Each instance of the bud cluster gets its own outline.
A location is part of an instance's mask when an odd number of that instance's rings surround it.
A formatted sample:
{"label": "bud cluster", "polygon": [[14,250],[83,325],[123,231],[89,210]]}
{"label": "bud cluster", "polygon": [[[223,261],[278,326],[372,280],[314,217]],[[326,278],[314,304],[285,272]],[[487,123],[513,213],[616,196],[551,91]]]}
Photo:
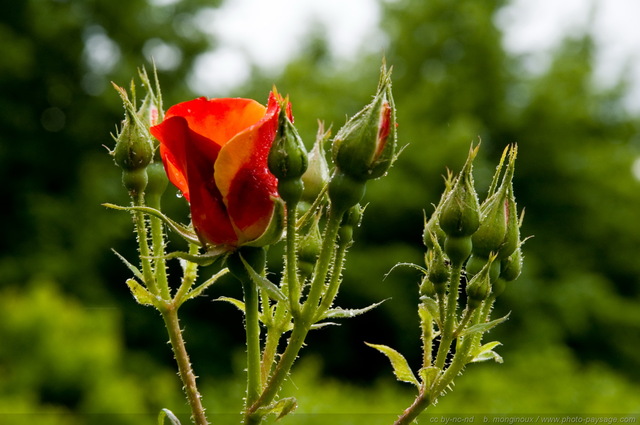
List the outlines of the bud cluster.
{"label": "bud cluster", "polygon": [[496,171],[485,202],[480,203],[474,185],[472,172],[474,159],[477,155],[479,146],[472,148],[461,172],[455,177],[449,176],[444,194],[431,218],[425,223],[424,242],[428,249],[426,258],[427,278],[436,288],[444,293],[443,284],[451,273],[452,268],[464,269],[469,280],[466,288],[468,305],[477,307],[478,303],[492,295],[496,297],[504,290],[505,282],[515,280],[520,274],[522,263],[520,228],[512,181],[514,173],[517,146],[507,147]]}

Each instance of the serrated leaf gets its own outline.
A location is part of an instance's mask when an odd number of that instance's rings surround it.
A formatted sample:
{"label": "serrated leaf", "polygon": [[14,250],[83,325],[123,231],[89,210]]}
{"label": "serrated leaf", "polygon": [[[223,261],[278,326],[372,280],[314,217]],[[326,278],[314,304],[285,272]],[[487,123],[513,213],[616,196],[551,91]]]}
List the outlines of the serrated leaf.
{"label": "serrated leaf", "polygon": [[132,206],[128,207],[120,206],[108,203],[104,203],[103,206],[117,210],[142,212],[151,215],[160,219],[170,228],[186,240],[191,243],[202,246],[202,244],[195,233],[187,227],[169,218],[160,211],[153,208],[140,206]]}
{"label": "serrated leaf", "polygon": [[424,367],[419,370],[419,375],[425,387],[428,389],[438,376],[441,370],[434,366],[427,366],[429,367]]}
{"label": "serrated leaf", "polygon": [[182,302],[192,298],[194,298],[202,294],[204,290],[205,290],[210,286],[214,284],[217,280],[228,272],[228,269],[224,268],[219,272],[213,275],[213,276],[203,283],[187,293],[182,301]]}
{"label": "serrated leaf", "polygon": [[439,307],[437,301],[431,298],[427,297],[421,297],[422,304],[420,306],[420,310],[425,309],[431,316],[436,322],[440,330],[442,327],[440,320],[440,314]]}
{"label": "serrated leaf", "polygon": [[383,345],[372,344],[365,342],[365,344],[383,353],[390,360],[395,376],[399,381],[414,384],[419,390],[420,384],[412,371],[403,355],[397,351],[387,346]]}
{"label": "serrated leaf", "polygon": [[262,407],[256,410],[255,415],[259,417],[266,416],[270,414],[276,414],[277,416],[276,421],[282,418],[293,411],[297,408],[297,400],[293,397],[288,397],[280,400],[267,406]]}
{"label": "serrated leaf", "polygon": [[228,297],[220,297],[214,300],[215,301],[223,301],[231,304],[237,308],[243,313],[245,312],[245,306],[244,302],[234,298]]}
{"label": "serrated leaf", "polygon": [[126,283],[130,290],[134,298],[139,304],[144,305],[154,305],[155,296],[150,292],[134,279],[127,279]]}
{"label": "serrated leaf", "polygon": [[358,309],[344,309],[340,307],[328,310],[325,314],[323,318],[334,319],[350,318],[358,316],[370,311],[379,306],[387,300],[383,300],[383,301],[370,305],[364,308]]}
{"label": "serrated leaf", "polygon": [[470,362],[480,362],[488,360],[493,360],[499,363],[503,363],[503,358],[492,350],[498,346],[502,344],[497,341],[493,341],[483,345],[476,350],[471,356]]}
{"label": "serrated leaf", "polygon": [[158,425],[164,425],[165,421],[165,417],[169,419],[171,425],[181,425],[180,421],[179,420],[169,409],[163,408],[160,412],[158,418]]}
{"label": "serrated leaf", "polygon": [[269,297],[276,301],[286,301],[287,299],[285,295],[275,284],[270,281],[265,277],[260,275],[248,264],[244,258],[240,254],[240,259],[248,272],[250,277],[254,284],[266,291]]}
{"label": "serrated leaf", "polygon": [[464,336],[471,335],[477,333],[483,333],[491,329],[501,323],[507,320],[510,314],[510,313],[503,317],[489,322],[481,323],[471,326],[465,329],[461,332],[459,336]]}
{"label": "serrated leaf", "polygon": [[134,275],[137,278],[141,281],[144,281],[143,275],[137,267],[132,264],[116,251],[112,249],[112,251],[126,266]]}

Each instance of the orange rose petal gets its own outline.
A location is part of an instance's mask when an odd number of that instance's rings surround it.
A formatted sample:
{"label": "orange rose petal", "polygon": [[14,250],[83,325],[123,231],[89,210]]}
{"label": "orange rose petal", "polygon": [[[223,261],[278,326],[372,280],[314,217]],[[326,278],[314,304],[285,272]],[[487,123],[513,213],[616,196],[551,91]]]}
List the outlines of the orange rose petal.
{"label": "orange rose petal", "polygon": [[267,159],[277,128],[277,122],[279,107],[274,96],[270,96],[268,112],[258,123],[242,132],[230,140],[221,150],[215,166],[215,182],[221,193],[230,218],[238,233],[239,243],[256,239],[263,234],[269,223],[274,207],[273,197],[277,196],[277,180],[268,170]]}

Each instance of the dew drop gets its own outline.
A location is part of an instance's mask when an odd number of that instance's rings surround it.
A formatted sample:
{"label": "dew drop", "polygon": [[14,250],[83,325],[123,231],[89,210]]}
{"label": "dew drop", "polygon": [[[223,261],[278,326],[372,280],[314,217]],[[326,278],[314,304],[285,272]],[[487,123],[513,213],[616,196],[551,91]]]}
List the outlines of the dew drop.
{"label": "dew drop", "polygon": [[176,192],[176,197],[179,198],[183,198],[184,196],[182,192],[181,191],[177,191],[179,192]]}

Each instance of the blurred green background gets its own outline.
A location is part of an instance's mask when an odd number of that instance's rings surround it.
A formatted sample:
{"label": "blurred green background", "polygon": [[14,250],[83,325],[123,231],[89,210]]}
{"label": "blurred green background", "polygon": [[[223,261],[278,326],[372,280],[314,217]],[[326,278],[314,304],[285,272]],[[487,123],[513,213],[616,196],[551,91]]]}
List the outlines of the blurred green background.
{"label": "blurred green background", "polygon": [[[525,271],[498,302],[496,315],[511,311],[510,320],[489,335],[503,342],[504,365],[482,364],[471,367],[432,413],[519,414],[640,414],[640,183],[631,170],[640,153],[640,117],[624,108],[626,80],[606,89],[594,82],[596,47],[589,28],[558,45],[547,70],[539,74],[528,73],[523,58],[505,52],[495,14],[509,2],[496,0],[400,0],[383,3],[382,27],[388,40],[384,52],[364,53],[345,62],[333,56],[321,28],[302,41],[301,53],[276,73],[253,68],[250,82],[227,93],[265,101],[272,84],[291,96],[298,127],[310,145],[320,119],[337,126],[367,102],[374,90],[382,54],[392,66],[401,145],[408,145],[388,176],[369,185],[366,199],[370,204],[350,257],[339,302],[345,307],[360,307],[392,297],[372,313],[312,334],[286,393],[296,393],[300,402],[299,412],[281,423],[387,423],[414,398],[410,387],[394,382],[387,360],[362,342],[383,343],[400,350],[416,368],[421,358],[416,310],[417,272],[399,269],[383,280],[395,262],[422,262],[421,235],[424,209],[429,215],[440,194],[446,168],[460,169],[471,141],[483,140],[475,175],[480,193],[485,189],[504,146],[517,141],[520,147],[515,183],[519,207],[527,207],[523,235],[536,235],[525,245]],[[151,424],[160,408],[186,413],[161,320],[153,310],[136,305],[123,282],[130,274],[110,251],[111,247],[132,260],[137,255],[129,216],[100,207],[102,202],[128,203],[118,172],[104,146],[113,146],[110,136],[124,113],[109,80],[125,86],[156,47],[168,46],[180,53],[178,63],[159,72],[166,106],[196,96],[185,82],[197,55],[217,43],[193,23],[202,9],[220,6],[215,0],[165,2],[92,0],[23,0],[4,5],[0,21],[0,180],[4,181],[0,245],[0,423],[62,424]],[[185,335],[211,418],[235,423],[244,393],[242,316],[231,306],[211,301],[218,296],[238,294],[241,290],[229,280],[213,287],[207,295],[183,307]],[[171,189],[166,197],[167,211],[184,222],[188,209]]]}

